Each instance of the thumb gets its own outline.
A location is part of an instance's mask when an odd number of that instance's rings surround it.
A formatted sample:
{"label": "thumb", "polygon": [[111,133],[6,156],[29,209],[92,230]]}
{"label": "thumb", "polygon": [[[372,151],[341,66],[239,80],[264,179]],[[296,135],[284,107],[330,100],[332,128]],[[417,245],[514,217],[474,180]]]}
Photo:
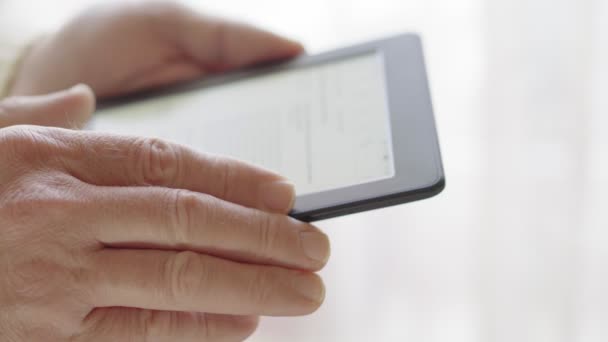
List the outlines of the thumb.
{"label": "thumb", "polygon": [[10,97],[0,101],[0,128],[16,125],[33,125],[59,127],[72,129],[81,128],[90,118],[95,108],[95,97],[91,89],[85,85],[79,85],[63,91],[40,96],[28,96]]}

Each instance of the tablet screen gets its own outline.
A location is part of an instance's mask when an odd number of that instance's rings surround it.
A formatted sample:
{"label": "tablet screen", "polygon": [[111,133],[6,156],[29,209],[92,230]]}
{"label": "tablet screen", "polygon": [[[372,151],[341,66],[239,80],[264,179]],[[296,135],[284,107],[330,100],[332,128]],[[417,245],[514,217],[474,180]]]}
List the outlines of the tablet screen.
{"label": "tablet screen", "polygon": [[345,187],[393,177],[395,173],[383,57],[380,53],[371,53],[328,63],[287,70],[176,94],[164,96],[104,109],[102,115],[97,115],[93,123],[93,129],[127,134],[159,137],[190,146],[201,151],[226,155],[257,164],[286,176],[295,183],[298,195]]}

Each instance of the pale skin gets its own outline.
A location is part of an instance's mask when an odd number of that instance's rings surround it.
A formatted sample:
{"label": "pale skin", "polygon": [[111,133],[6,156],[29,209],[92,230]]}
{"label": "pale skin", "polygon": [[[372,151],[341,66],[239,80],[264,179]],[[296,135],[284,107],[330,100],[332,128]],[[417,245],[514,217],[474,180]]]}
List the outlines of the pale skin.
{"label": "pale skin", "polygon": [[310,314],[320,307],[326,293],[321,278],[315,273],[325,265],[330,254],[328,237],[315,227],[287,217],[295,199],[293,185],[275,173],[228,158],[211,155],[157,139],[130,137],[74,130],[89,120],[95,106],[95,96],[107,97],[191,79],[260,62],[293,57],[302,52],[302,47],[297,43],[251,27],[200,15],[181,6],[163,3],[101,7],[82,14],[58,32],[36,43],[25,59],[12,88],[13,97],[0,102],[0,322],[0,341],[242,341],[256,330],[259,315],[290,316]]}

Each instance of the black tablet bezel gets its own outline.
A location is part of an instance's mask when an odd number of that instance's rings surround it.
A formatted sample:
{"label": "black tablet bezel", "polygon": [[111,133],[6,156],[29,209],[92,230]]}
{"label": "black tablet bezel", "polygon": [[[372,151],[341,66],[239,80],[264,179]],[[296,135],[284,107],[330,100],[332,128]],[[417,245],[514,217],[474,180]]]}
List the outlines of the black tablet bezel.
{"label": "black tablet bezel", "polygon": [[416,34],[406,34],[313,56],[303,56],[292,61],[278,65],[265,66],[168,88],[117,99],[100,103],[100,108],[118,105],[151,97],[190,91],[289,69],[303,68],[365,54],[377,53],[383,58],[387,88],[387,99],[390,115],[390,123],[395,171],[394,177],[332,190],[298,196],[291,216],[304,221],[314,221],[428,198],[440,193],[445,185],[445,180],[436,130],[421,42]]}

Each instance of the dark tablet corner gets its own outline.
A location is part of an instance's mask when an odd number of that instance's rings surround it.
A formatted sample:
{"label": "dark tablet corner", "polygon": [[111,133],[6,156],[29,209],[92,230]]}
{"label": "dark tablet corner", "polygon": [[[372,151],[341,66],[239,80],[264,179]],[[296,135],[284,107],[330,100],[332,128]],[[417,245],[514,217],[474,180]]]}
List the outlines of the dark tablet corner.
{"label": "dark tablet corner", "polygon": [[298,197],[291,216],[304,221],[316,221],[430,198],[442,192],[445,186],[445,179],[429,89],[421,41],[417,35],[406,34],[332,52],[316,57],[321,59],[341,58],[371,51],[380,52],[384,58],[392,138],[396,172],[393,178],[315,194],[310,194]]}
{"label": "dark tablet corner", "polygon": [[294,211],[290,213],[291,217],[304,222],[313,222],[362,212],[369,211],[426,199],[433,197],[441,193],[445,188],[445,178],[441,178],[437,183],[429,187],[402,193],[398,193],[393,195],[388,195],[383,197],[370,199],[329,208],[323,208],[306,212],[298,212]]}

